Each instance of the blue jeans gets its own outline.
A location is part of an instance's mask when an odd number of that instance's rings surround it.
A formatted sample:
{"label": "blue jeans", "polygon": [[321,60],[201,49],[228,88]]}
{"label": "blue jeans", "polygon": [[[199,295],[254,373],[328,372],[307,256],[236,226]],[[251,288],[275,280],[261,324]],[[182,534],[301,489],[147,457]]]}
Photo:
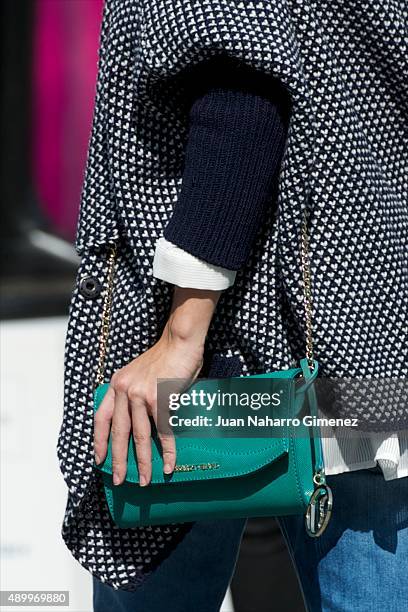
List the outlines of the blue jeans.
{"label": "blue jeans", "polygon": [[[408,609],[408,477],[386,482],[378,469],[353,472],[327,477],[334,494],[334,510],[329,526],[320,538],[312,539],[304,533],[303,517],[295,516],[280,518],[279,522],[297,571],[307,608],[311,612],[401,612]],[[233,572],[245,520],[198,521],[170,556],[150,575],[136,592],[118,591],[94,578],[94,612],[161,612],[165,609],[171,612],[218,612]],[[268,612],[274,609],[272,601]]]}

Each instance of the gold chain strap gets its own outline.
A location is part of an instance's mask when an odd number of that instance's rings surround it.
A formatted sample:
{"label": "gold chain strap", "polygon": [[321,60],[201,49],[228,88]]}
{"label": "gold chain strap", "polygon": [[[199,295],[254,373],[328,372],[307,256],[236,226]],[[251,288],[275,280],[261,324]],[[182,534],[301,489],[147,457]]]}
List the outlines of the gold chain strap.
{"label": "gold chain strap", "polygon": [[[97,369],[96,386],[104,383],[104,377],[107,347],[109,334],[112,298],[117,247],[114,245],[109,248],[107,278],[107,284],[104,296],[102,315],[101,330],[99,346],[99,356]],[[302,225],[301,238],[301,261],[303,284],[304,307],[305,311],[306,331],[306,356],[309,361],[313,360],[312,310],[311,273],[310,269],[309,246],[309,240],[306,214]]]}
{"label": "gold chain strap", "polygon": [[312,312],[313,308],[311,284],[310,256],[309,251],[309,237],[307,223],[307,214],[305,213],[302,226],[301,237],[301,261],[303,284],[304,307],[305,313],[306,356],[309,362],[313,362],[313,344],[312,321]]}
{"label": "gold chain strap", "polygon": [[99,346],[99,356],[97,370],[96,385],[103,384],[104,379],[106,355],[110,324],[110,317],[112,300],[114,276],[117,248],[115,244],[109,248],[107,278],[107,284],[104,297],[102,313],[101,330]]}

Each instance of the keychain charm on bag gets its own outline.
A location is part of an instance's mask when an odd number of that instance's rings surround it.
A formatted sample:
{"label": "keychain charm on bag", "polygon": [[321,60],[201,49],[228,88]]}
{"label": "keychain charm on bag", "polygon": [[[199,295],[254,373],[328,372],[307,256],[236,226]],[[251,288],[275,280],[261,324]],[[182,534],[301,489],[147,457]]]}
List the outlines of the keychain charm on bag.
{"label": "keychain charm on bag", "polygon": [[[313,480],[316,487],[310,499],[305,516],[305,527],[307,532],[310,537],[319,537],[325,530],[331,518],[333,503],[333,495],[331,489],[327,484],[324,469],[323,457],[321,457],[321,469],[314,474]],[[311,364],[313,361],[312,309],[311,275],[310,271],[309,248],[309,240],[307,228],[307,221],[306,215],[302,226],[301,243],[301,254],[303,287],[304,303],[306,326],[306,356]]]}
{"label": "keychain charm on bag", "polygon": [[319,537],[325,530],[329,522],[332,513],[333,499],[331,488],[325,483],[317,486],[310,499],[305,517],[305,525],[307,533],[311,537]]}

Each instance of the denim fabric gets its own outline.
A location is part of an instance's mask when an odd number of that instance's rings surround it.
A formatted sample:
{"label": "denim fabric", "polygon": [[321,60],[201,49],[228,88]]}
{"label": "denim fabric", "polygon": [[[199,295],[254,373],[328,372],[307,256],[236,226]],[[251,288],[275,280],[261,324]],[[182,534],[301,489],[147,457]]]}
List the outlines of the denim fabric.
{"label": "denim fabric", "polygon": [[385,481],[380,468],[374,468],[327,477],[328,482],[333,490],[334,497],[333,516],[325,532],[320,538],[312,539],[305,534],[301,517],[286,517],[278,519],[298,574],[307,606],[311,612],[402,612],[408,609],[408,477]]}
{"label": "denim fabric", "polygon": [[[386,482],[379,469],[352,472],[327,477],[334,494],[333,516],[325,533],[318,539],[309,538],[304,531],[303,516],[282,517],[279,521],[295,565],[309,612],[402,612],[408,608],[408,477]],[[137,591],[132,593],[114,589],[94,579],[94,612],[218,612],[234,568],[245,520],[198,521],[174,551],[144,583]],[[266,602],[265,612],[274,612],[273,602]]]}
{"label": "denim fabric", "polygon": [[144,582],[136,592],[116,590],[94,578],[94,612],[214,612],[219,610],[232,576],[246,519],[229,520],[205,521],[196,522],[177,547]]}

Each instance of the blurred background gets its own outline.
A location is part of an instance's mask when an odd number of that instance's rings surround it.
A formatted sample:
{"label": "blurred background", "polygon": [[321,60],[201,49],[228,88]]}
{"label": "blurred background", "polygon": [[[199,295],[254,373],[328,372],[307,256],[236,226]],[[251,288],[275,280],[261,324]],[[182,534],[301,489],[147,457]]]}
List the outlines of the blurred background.
{"label": "blurred background", "polygon": [[[1,330],[0,342],[1,424],[1,553],[1,590],[70,590],[70,610],[88,611],[92,610],[91,577],[73,558],[62,541],[60,530],[66,499],[65,484],[59,470],[56,454],[56,442],[62,416],[63,360],[67,314],[78,262],[73,244],[91,124],[96,81],[98,42],[103,0],[1,0],[1,173],[0,308]],[[295,575],[275,520],[249,520],[233,582],[222,607],[223,612],[268,612],[274,600],[273,612],[302,612],[303,606]]]}

